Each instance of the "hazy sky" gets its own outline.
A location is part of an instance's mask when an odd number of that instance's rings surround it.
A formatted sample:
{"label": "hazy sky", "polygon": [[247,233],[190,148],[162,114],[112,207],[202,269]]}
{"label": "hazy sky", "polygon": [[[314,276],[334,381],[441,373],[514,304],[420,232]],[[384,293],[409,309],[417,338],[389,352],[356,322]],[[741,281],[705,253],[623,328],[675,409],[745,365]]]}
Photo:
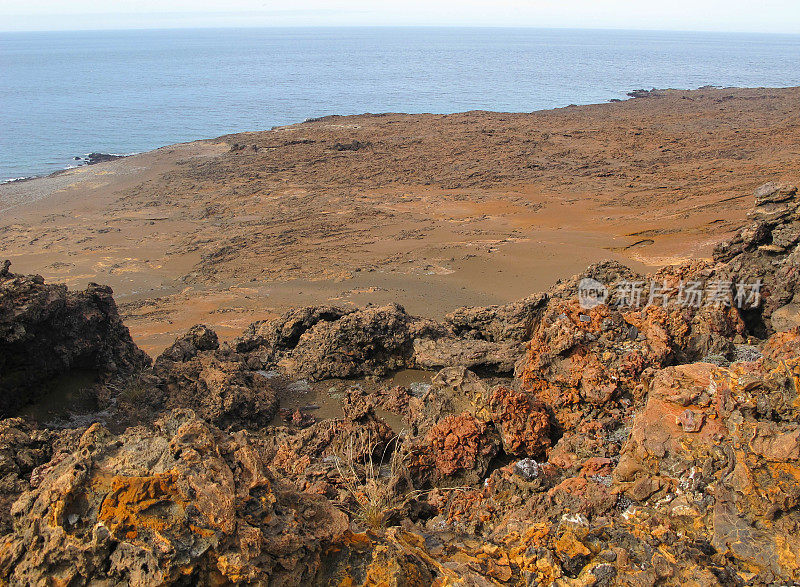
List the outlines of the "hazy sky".
{"label": "hazy sky", "polygon": [[65,0],[0,0],[0,30],[35,30],[255,26],[422,25],[515,26],[593,28],[612,28],[800,33],[800,0],[442,0],[383,0],[295,0],[291,2],[262,0],[95,0],[88,2]]}

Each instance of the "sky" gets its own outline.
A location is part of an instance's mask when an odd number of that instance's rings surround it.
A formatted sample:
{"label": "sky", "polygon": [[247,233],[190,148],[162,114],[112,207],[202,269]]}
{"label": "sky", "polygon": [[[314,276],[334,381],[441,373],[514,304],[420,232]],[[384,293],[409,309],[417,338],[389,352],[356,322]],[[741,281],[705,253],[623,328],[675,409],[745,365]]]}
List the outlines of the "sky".
{"label": "sky", "polygon": [[53,30],[278,26],[513,26],[560,28],[593,28],[785,33],[800,34],[800,0],[440,0],[295,0],[291,2],[262,0],[95,0],[89,3],[69,0],[0,0],[0,31]]}

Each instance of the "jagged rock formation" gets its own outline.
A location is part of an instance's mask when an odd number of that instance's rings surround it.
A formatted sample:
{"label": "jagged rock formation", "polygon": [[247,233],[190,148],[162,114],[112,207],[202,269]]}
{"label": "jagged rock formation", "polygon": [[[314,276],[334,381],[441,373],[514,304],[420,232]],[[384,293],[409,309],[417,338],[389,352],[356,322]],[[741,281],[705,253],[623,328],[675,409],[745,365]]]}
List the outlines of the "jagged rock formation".
{"label": "jagged rock formation", "polygon": [[274,479],[244,432],[228,435],[199,419],[189,410],[178,410],[157,421],[155,429],[131,428],[117,439],[99,425],[88,428],[71,451],[62,452],[36,472],[36,483],[13,505],[14,532],[5,536],[0,547],[0,570],[8,581],[16,584],[104,582],[121,585],[244,583],[267,581],[281,585],[305,584],[313,577],[325,545],[346,533],[347,517],[322,497],[299,493]]}
{"label": "jagged rock formation", "polygon": [[269,423],[278,409],[277,398],[268,380],[262,375],[247,368],[241,357],[226,350],[220,351],[216,333],[203,326],[195,326],[156,359],[153,370],[163,394],[161,400],[167,408],[192,408],[201,417],[212,424],[222,427],[232,426],[258,428]]}
{"label": "jagged rock formation", "polygon": [[520,365],[519,374],[524,386],[553,410],[560,430],[574,429],[583,417],[596,417],[601,411],[620,417],[645,397],[647,382],[657,368],[689,360],[696,360],[717,352],[729,353],[733,350],[732,337],[744,333],[744,325],[734,309],[709,307],[695,311],[691,308],[670,309],[653,305],[641,309],[619,310],[604,304],[590,309],[581,308],[577,300],[552,298],[530,341],[527,361]]}
{"label": "jagged rock formation", "polygon": [[[772,185],[757,190],[754,226],[719,248],[715,263],[695,262],[641,276],[614,262],[601,263],[541,294],[507,306],[460,309],[440,323],[411,317],[398,305],[351,311],[334,307],[308,307],[253,326],[232,344],[220,344],[214,332],[200,325],[176,341],[138,381],[159,418],[154,426],[133,427],[116,436],[99,425],[60,431],[37,429],[19,418],[0,422],[0,578],[11,584],[298,584],[758,585],[800,583],[800,327],[792,327],[798,240],[793,235],[797,205],[795,189]],[[442,366],[428,386],[348,387],[342,396],[342,417],[302,426],[267,426],[276,408],[276,396],[262,368],[310,378],[381,376],[402,367]],[[762,278],[764,294],[743,309],[723,297],[701,305],[662,303],[685,292],[687,283],[715,282],[725,296],[736,297],[736,283]],[[626,305],[624,283],[652,280],[663,297],[638,306]],[[601,302],[587,306],[580,297],[585,279],[608,289]],[[406,430],[399,435],[378,415],[384,411],[402,418]]]}
{"label": "jagged rock formation", "polygon": [[10,416],[16,408],[35,399],[37,383],[75,369],[95,371],[100,375],[111,375],[131,372],[147,367],[151,361],[133,342],[118,313],[110,288],[92,284],[84,291],[70,293],[65,286],[45,284],[41,277],[15,275],[9,272],[9,265],[7,261],[0,276],[0,415]]}
{"label": "jagged rock formation", "polygon": [[793,537],[800,527],[800,467],[800,430],[797,395],[792,372],[786,370],[780,361],[788,361],[796,369],[797,355],[748,363],[738,363],[727,369],[705,364],[684,365],[663,370],[653,381],[645,410],[636,416],[629,440],[613,475],[628,495],[646,508],[668,512],[676,532],[688,539],[708,541],[716,551],[738,561],[740,565],[756,567],[764,579],[794,581],[800,580],[800,544]]}
{"label": "jagged rock formation", "polygon": [[540,294],[512,304],[478,308],[462,308],[448,315],[443,323],[412,317],[398,304],[375,308],[348,310],[331,306],[309,307],[290,311],[275,320],[254,323],[233,345],[235,351],[248,355],[248,366],[263,369],[276,367],[290,375],[318,380],[333,377],[381,376],[405,367],[431,369],[457,365],[493,373],[510,373],[523,354],[535,318],[548,296]]}
{"label": "jagged rock formation", "polygon": [[797,187],[783,184],[767,183],[755,191],[755,206],[749,216],[752,220],[751,224],[742,229],[738,235],[730,241],[722,243],[715,249],[714,260],[726,263],[717,274],[722,278],[731,281],[760,281],[763,285],[761,292],[762,304],[757,312],[745,314],[750,329],[762,336],[777,331],[787,330],[800,324],[800,255],[797,251],[797,245],[800,240],[800,202],[797,198]]}

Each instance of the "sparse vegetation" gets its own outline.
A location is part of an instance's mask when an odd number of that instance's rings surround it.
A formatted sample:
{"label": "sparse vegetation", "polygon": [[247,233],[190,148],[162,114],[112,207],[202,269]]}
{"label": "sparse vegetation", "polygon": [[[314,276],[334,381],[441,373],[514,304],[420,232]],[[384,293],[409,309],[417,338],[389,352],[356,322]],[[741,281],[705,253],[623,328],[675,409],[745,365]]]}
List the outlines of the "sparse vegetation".
{"label": "sparse vegetation", "polygon": [[372,529],[384,528],[393,514],[399,512],[414,499],[424,492],[413,490],[406,466],[406,461],[409,451],[402,432],[384,445],[373,438],[369,431],[360,431],[349,436],[336,455],[336,466],[352,505],[342,505],[342,509],[363,526]]}
{"label": "sparse vegetation", "polygon": [[146,395],[148,391],[147,385],[140,379],[134,378],[125,382],[118,387],[120,399],[129,403],[135,403],[143,399]]}

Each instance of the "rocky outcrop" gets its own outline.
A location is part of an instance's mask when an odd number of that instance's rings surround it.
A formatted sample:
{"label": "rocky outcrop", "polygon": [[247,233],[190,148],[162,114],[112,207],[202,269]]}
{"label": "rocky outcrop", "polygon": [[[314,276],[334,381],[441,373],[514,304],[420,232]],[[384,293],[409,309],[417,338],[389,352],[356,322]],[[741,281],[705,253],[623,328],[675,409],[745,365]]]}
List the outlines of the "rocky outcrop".
{"label": "rocky outcrop", "polygon": [[75,450],[62,453],[38,470],[33,488],[23,494],[13,507],[14,533],[4,536],[0,548],[0,574],[11,584],[79,584],[96,583],[138,585],[173,584],[264,583],[287,585],[307,584],[316,573],[324,547],[347,532],[347,517],[323,498],[294,491],[273,477],[245,433],[226,434],[197,418],[190,410],[174,411],[156,423],[155,429],[133,428],[116,438],[98,424],[83,433]]}
{"label": "rocky outcrop", "polygon": [[290,376],[317,379],[371,375],[383,375],[406,366],[410,361],[415,322],[400,305],[395,305],[359,310],[346,310],[334,307],[312,307],[290,311],[275,320],[253,324],[244,335],[235,341],[234,348],[240,352],[248,353],[250,366],[263,369],[277,367]]}
{"label": "rocky outcrop", "polygon": [[153,370],[158,386],[163,392],[160,403],[167,408],[191,408],[203,419],[219,427],[258,428],[268,425],[278,410],[277,398],[270,382],[263,374],[248,369],[242,357],[227,350],[220,351],[216,333],[204,326],[200,325],[194,327],[156,359]]}
{"label": "rocky outcrop", "polygon": [[525,342],[530,339],[531,331],[534,323],[545,304],[548,296],[540,293],[516,302],[497,306],[459,308],[445,317],[445,323],[452,328],[453,333],[459,337],[483,340],[496,343],[505,342]]}
{"label": "rocky outcrop", "polygon": [[545,294],[538,294],[513,303],[497,306],[461,308],[447,315],[436,335],[419,337],[414,340],[413,364],[418,368],[432,370],[455,366],[459,366],[489,374],[509,374],[513,372],[516,363],[524,354],[524,345],[529,340],[531,331],[549,297]]}
{"label": "rocky outcrop", "polygon": [[524,352],[524,346],[534,322],[546,299],[546,295],[537,295],[518,302],[501,306],[462,308],[448,315],[442,323],[410,316],[398,304],[357,310],[328,306],[310,307],[289,311],[277,319],[253,323],[233,345],[235,351],[248,355],[248,366],[258,369],[277,368],[290,376],[317,380],[335,377],[382,376],[402,368],[438,369],[456,365],[491,373],[510,373]]}
{"label": "rocky outcrop", "polygon": [[594,418],[600,412],[619,416],[633,407],[644,398],[647,382],[656,368],[699,358],[714,351],[728,352],[734,348],[730,341],[735,335],[744,333],[745,327],[734,308],[668,308],[652,305],[639,309],[616,308],[604,304],[588,309],[582,308],[576,299],[568,300],[553,297],[534,331],[529,347],[527,359],[518,365],[518,373],[526,388],[553,410],[560,430],[574,429],[583,418]]}
{"label": "rocky outcrop", "polygon": [[150,358],[136,346],[119,316],[110,288],[91,283],[85,291],[72,292],[62,285],[48,285],[41,277],[10,274],[7,263],[0,279],[0,415],[10,415],[19,407],[35,399],[38,383],[76,369],[92,371],[103,377],[133,372],[148,367]]}
{"label": "rocky outcrop", "polygon": [[755,206],[749,215],[751,223],[745,227],[731,240],[722,243],[714,250],[714,259],[724,264],[717,273],[719,279],[735,283],[760,284],[754,310],[746,314],[749,328],[761,337],[776,331],[787,330],[800,324],[800,251],[800,201],[797,196],[797,188],[786,184],[768,183],[755,190]]}
{"label": "rocky outcrop", "polygon": [[[758,189],[754,225],[718,249],[716,262],[693,262],[641,276],[614,262],[599,263],[541,295],[503,306],[459,309],[439,323],[410,316],[398,305],[356,310],[325,306],[294,310],[277,319],[256,323],[230,346],[203,325],[192,329],[156,359],[153,370],[137,378],[158,421],[114,435],[100,425],[57,431],[41,430],[18,418],[0,422],[0,572],[9,584],[350,584],[760,585],[800,583],[800,397],[800,327],[789,328],[794,294],[796,189],[773,185]],[[357,383],[338,381],[327,390],[340,399],[341,417],[318,421],[297,411],[287,427],[267,425],[277,409],[276,393],[264,368],[307,379],[370,377]],[[426,383],[399,386],[377,378],[405,367],[443,367]],[[705,303],[679,303],[688,283],[718,283],[721,298]],[[764,281],[764,297],[743,308],[735,303],[736,284],[754,276]],[[626,283],[656,282],[660,296],[631,305]],[[765,340],[756,336],[780,329]]]}
{"label": "rocky outcrop", "polygon": [[[726,368],[701,363],[664,369],[654,378],[645,409],[636,417],[629,441],[613,474],[631,499],[669,514],[677,531],[700,540],[707,540],[718,553],[726,555],[744,567],[751,566],[763,582],[795,582],[800,580],[800,547],[793,537],[800,526],[800,430],[796,387],[793,372],[799,359],[796,355],[780,357],[780,363],[766,358],[752,363],[739,363]],[[794,338],[800,337],[800,330],[792,333]]]}
{"label": "rocky outcrop", "polygon": [[37,429],[23,418],[13,418],[0,421],[0,534],[6,534],[12,531],[12,522],[10,514],[11,505],[22,493],[30,488],[31,475],[37,467],[49,461],[52,455],[55,434],[51,431]]}
{"label": "rocky outcrop", "polygon": [[168,369],[172,364],[191,360],[204,351],[215,351],[219,349],[219,341],[216,333],[204,325],[195,325],[184,335],[180,337],[157,358],[155,364],[156,370],[164,369]]}

